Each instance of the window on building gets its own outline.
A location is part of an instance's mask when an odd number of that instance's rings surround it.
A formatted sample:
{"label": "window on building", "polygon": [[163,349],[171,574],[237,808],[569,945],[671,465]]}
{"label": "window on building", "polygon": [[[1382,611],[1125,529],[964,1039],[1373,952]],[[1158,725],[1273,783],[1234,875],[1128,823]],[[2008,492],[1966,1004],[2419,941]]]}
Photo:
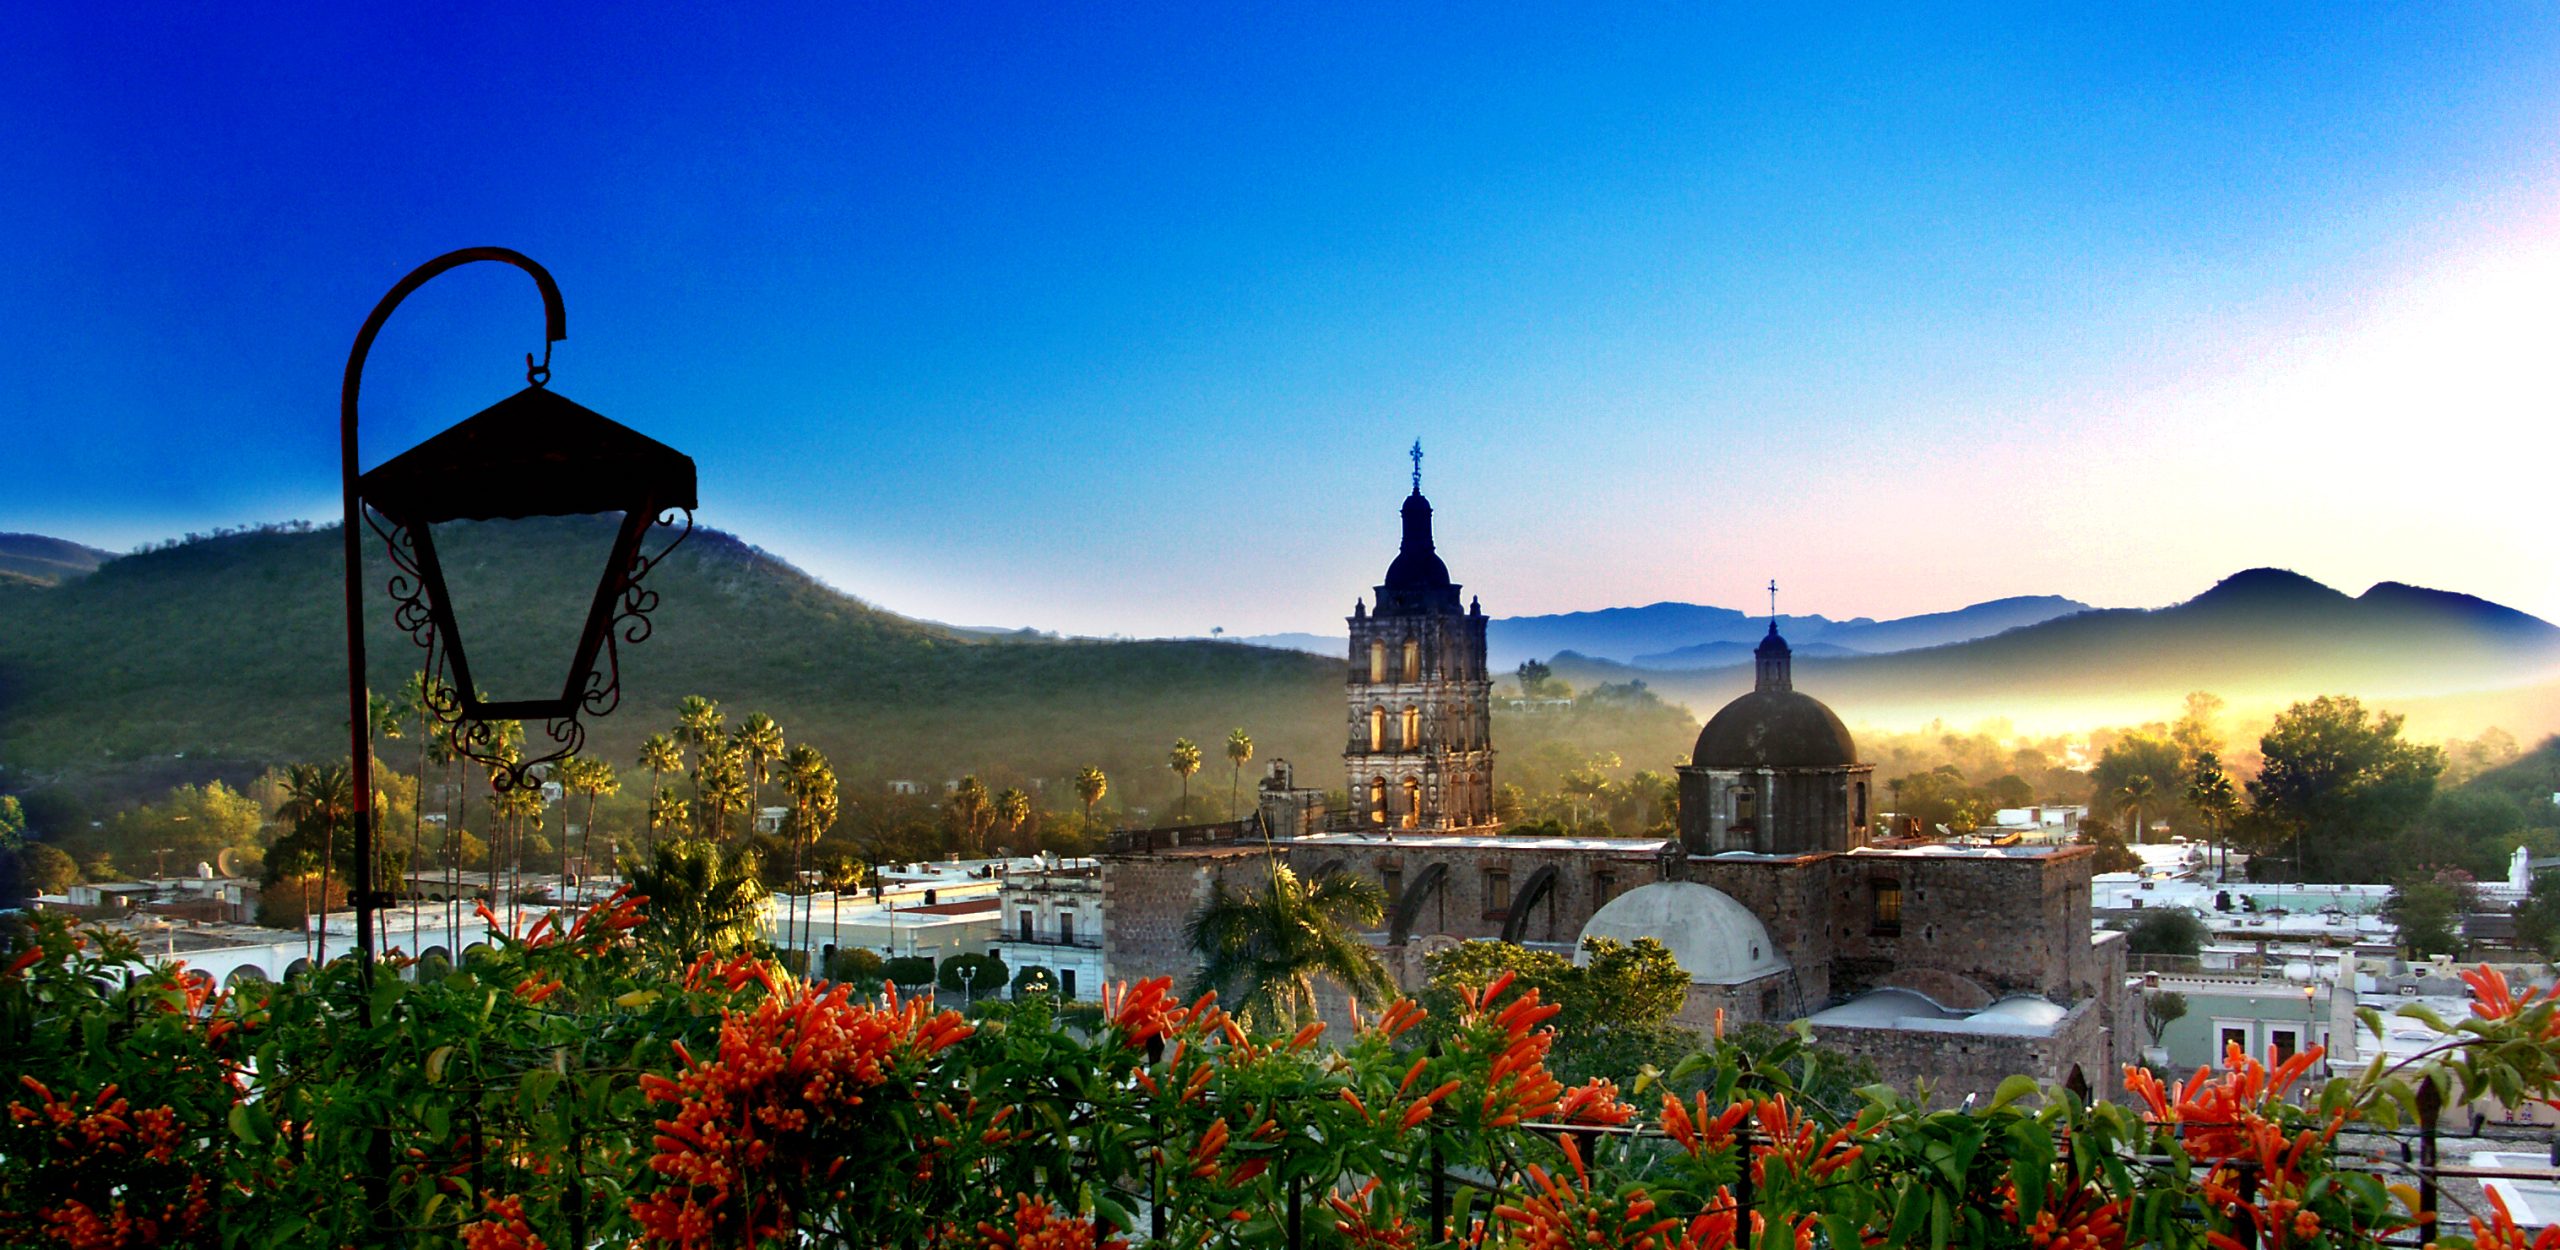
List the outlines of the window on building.
{"label": "window on building", "polygon": [[1392,906],[1400,896],[1402,881],[1400,866],[1388,866],[1381,869],[1381,883],[1388,902]]}
{"label": "window on building", "polygon": [[1372,822],[1383,824],[1387,818],[1387,785],[1383,778],[1373,778],[1370,784],[1369,798]]}
{"label": "window on building", "polygon": [[1385,714],[1383,708],[1371,707],[1369,717],[1369,747],[1372,752],[1383,750],[1385,734]]}
{"label": "window on building", "polygon": [[1400,745],[1402,749],[1409,750],[1418,749],[1421,745],[1421,714],[1418,709],[1409,707],[1401,712]]}
{"label": "window on building", "polygon": [[1403,679],[1407,681],[1417,681],[1422,677],[1419,641],[1409,639],[1403,643],[1402,666]]}
{"label": "window on building", "polygon": [[1060,984],[1060,996],[1062,1000],[1074,1000],[1076,996],[1076,972],[1072,969],[1064,969],[1059,972]]}
{"label": "window on building", "polygon": [[1732,821],[1737,824],[1746,824],[1755,821],[1757,808],[1755,791],[1747,788],[1734,791],[1732,803]]}
{"label": "window on building", "polygon": [[1020,941],[1029,942],[1035,940],[1035,919],[1033,911],[1025,909],[1018,912],[1019,935]]}
{"label": "window on building", "polygon": [[1374,641],[1370,644],[1369,661],[1369,680],[1374,683],[1385,681],[1387,677],[1386,670],[1386,649],[1383,642]]}
{"label": "window on building", "polygon": [[1511,883],[1507,870],[1486,870],[1484,877],[1486,908],[1492,911],[1506,910],[1511,904]]}
{"label": "window on building", "polygon": [[2299,1047],[2299,1032],[2292,1028],[2274,1028],[2269,1031],[2269,1045],[2274,1054],[2273,1062],[2279,1065],[2293,1056]]}
{"label": "window on building", "polygon": [[1897,880],[1879,878],[1871,881],[1873,916],[1872,932],[1882,935],[1891,935],[1900,933],[1902,917],[1902,890]]}
{"label": "window on building", "polygon": [[1596,904],[1603,905],[1610,901],[1614,893],[1614,877],[1610,872],[1595,872],[1593,886]]}
{"label": "window on building", "polygon": [[1416,778],[1408,778],[1403,782],[1404,794],[1404,806],[1401,816],[1401,825],[1406,828],[1415,828],[1418,824],[1421,805],[1421,783]]}
{"label": "window on building", "polygon": [[1857,782],[1853,788],[1853,826],[1865,826],[1868,822],[1867,809],[1868,791],[1866,782]]}
{"label": "window on building", "polygon": [[1073,944],[1075,937],[1075,915],[1071,912],[1061,912],[1059,916],[1059,941],[1063,944]]}
{"label": "window on building", "polygon": [[2214,1059],[2214,1066],[2219,1067],[2231,1048],[2237,1047],[2247,1054],[2250,1048],[2248,1030],[2242,1026],[2224,1026],[2219,1031],[2219,1042]]}

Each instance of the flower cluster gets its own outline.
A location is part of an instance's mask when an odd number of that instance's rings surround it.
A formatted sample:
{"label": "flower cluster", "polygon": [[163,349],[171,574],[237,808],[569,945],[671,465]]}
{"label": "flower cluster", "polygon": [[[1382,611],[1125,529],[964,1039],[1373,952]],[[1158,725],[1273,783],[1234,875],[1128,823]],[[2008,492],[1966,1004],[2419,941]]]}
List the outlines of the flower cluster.
{"label": "flower cluster", "polygon": [[1639,1185],[1613,1191],[1595,1188],[1578,1146],[1568,1133],[1558,1139],[1573,1176],[1552,1175],[1534,1162],[1525,1169],[1534,1188],[1522,1201],[1495,1206],[1494,1218],[1508,1227],[1509,1239],[1527,1250],[1721,1250],[1732,1245],[1736,1213],[1728,1200],[1719,1211],[1698,1213],[1684,1229],[1679,1218],[1660,1214],[1656,1203]]}
{"label": "flower cluster", "polygon": [[22,1210],[0,1207],[0,1232],[11,1240],[89,1250],[183,1244],[207,1225],[211,1214],[211,1186],[206,1177],[178,1161],[179,1135],[174,1108],[163,1106],[137,1110],[109,1084],[90,1098],[85,1108],[78,1099],[60,1097],[35,1077],[22,1075],[19,1082],[37,1101],[13,1100],[7,1108],[11,1137],[4,1151],[36,1164],[41,1172]]}
{"label": "flower cluster", "polygon": [[532,1229],[525,1216],[521,1197],[511,1195],[486,1199],[487,1218],[467,1224],[460,1231],[466,1250],[545,1250],[546,1244]]}
{"label": "flower cluster", "polygon": [[822,1193],[864,1149],[862,1107],[903,1062],[930,1058],[971,1034],[972,1028],[955,1012],[930,1013],[924,1002],[897,1003],[893,989],[880,1003],[853,1002],[845,986],[821,990],[775,983],[759,965],[753,974],[775,989],[749,1010],[724,1012],[716,1056],[699,1061],[677,1048],[687,1067],[676,1080],[652,1075],[641,1081],[650,1099],[676,1105],[675,1115],[659,1121],[649,1167],[669,1184],[630,1203],[631,1213],[648,1239],[683,1247],[752,1244],[793,1227],[806,1197]]}
{"label": "flower cluster", "polygon": [[1002,1218],[977,1223],[977,1239],[971,1243],[971,1250],[1118,1250],[1126,1244],[1120,1238],[1105,1236],[1092,1220],[1059,1211],[1052,1203],[1022,1193]]}

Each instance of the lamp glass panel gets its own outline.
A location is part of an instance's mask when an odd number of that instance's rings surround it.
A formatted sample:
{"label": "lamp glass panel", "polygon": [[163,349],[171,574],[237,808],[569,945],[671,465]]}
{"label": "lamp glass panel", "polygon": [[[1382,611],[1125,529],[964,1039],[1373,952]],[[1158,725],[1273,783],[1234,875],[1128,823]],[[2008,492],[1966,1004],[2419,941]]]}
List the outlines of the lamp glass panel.
{"label": "lamp glass panel", "polygon": [[442,522],[431,527],[455,626],[475,685],[492,701],[554,699],[562,695],[599,582],[606,572],[621,517],[613,515]]}

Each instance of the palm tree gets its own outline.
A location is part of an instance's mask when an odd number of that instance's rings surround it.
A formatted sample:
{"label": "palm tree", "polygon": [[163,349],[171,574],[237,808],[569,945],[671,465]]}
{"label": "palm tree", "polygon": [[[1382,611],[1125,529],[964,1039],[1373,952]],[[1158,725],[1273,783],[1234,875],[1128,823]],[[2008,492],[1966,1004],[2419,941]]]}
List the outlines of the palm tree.
{"label": "palm tree", "polygon": [[685,771],[684,748],[675,736],[661,733],[648,736],[641,745],[636,763],[651,772],[650,793],[652,797],[648,813],[648,830],[653,840],[658,832],[666,823],[660,801],[667,792],[662,788],[661,779],[664,774]]}
{"label": "palm tree", "polygon": [[1178,811],[1177,820],[1187,817],[1188,799],[1188,779],[1201,768],[1202,756],[1199,746],[1188,738],[1177,738],[1168,757],[1168,766],[1176,772],[1182,783],[1182,796]]}
{"label": "palm tree", "polygon": [[2213,839],[2218,859],[2228,854],[2221,835],[2237,805],[2237,788],[2222,767],[2216,751],[2198,751],[2193,761],[2192,772],[2185,796],[2205,820],[2209,838]]}
{"label": "palm tree", "polygon": [[712,746],[721,740],[723,719],[716,702],[699,695],[689,695],[679,702],[675,735],[678,742],[693,750],[696,762],[693,773],[696,807],[700,807],[702,798],[702,768],[708,762]]}
{"label": "palm tree", "polygon": [[[593,873],[591,855],[596,803],[600,796],[619,792],[619,782],[613,766],[601,757],[572,756],[562,761],[556,773],[566,789],[586,796],[585,819],[582,825],[581,859],[587,873]],[[563,877],[565,882],[566,836],[562,840]]]}
{"label": "palm tree", "polygon": [[760,815],[762,807],[761,788],[771,775],[771,766],[784,756],[786,747],[781,727],[766,713],[758,712],[749,715],[732,734],[733,742],[740,749],[752,790],[751,801],[755,812]]}
{"label": "palm tree", "polygon": [[2115,792],[2114,796],[2129,814],[2129,824],[2133,844],[2140,845],[2144,840],[2144,829],[2140,817],[2157,793],[2157,785],[2149,775],[2137,775],[2127,779]]}
{"label": "palm tree", "polygon": [[1086,836],[1091,837],[1092,814],[1095,804],[1106,795],[1108,784],[1106,774],[1097,766],[1084,766],[1074,779],[1074,788],[1084,806],[1085,828]]}
{"label": "palm tree", "polygon": [[1230,820],[1236,819],[1241,766],[1252,759],[1254,751],[1254,742],[1242,727],[1232,729],[1225,742],[1225,753],[1231,764],[1231,789],[1229,814]]}
{"label": "palm tree", "polygon": [[861,884],[863,873],[861,865],[850,855],[837,853],[822,862],[823,884],[831,896],[830,937],[829,948],[840,947],[840,931],[841,895]]}
{"label": "palm tree", "polygon": [[747,778],[743,751],[732,741],[715,737],[704,747],[695,772],[697,790],[702,807],[700,814],[707,818],[702,835],[718,842],[727,838],[727,816],[731,811],[752,806],[752,793]]}
{"label": "palm tree", "polygon": [[1004,831],[1007,848],[1022,849],[1016,839],[1025,824],[1031,818],[1033,806],[1028,795],[1018,788],[1008,787],[994,795],[992,810],[996,822]]}
{"label": "palm tree", "polygon": [[728,954],[756,945],[761,908],[767,895],[749,847],[727,848],[705,840],[682,839],[654,847],[649,861],[635,865],[631,873],[633,892],[650,900],[639,933],[644,943],[656,948],[672,965],[681,966],[703,953]]}
{"label": "palm tree", "polygon": [[1214,885],[1209,901],[1187,926],[1186,940],[1203,962],[1192,988],[1194,993],[1215,989],[1247,1028],[1267,1033],[1296,1029],[1316,1018],[1315,986],[1319,977],[1331,981],[1358,1001],[1383,1002],[1394,994],[1394,985],[1373,950],[1355,932],[1381,922],[1387,904],[1382,886],[1363,877],[1335,872],[1310,886],[1274,857],[1268,880],[1260,888],[1236,893],[1222,883]]}
{"label": "palm tree", "polygon": [[952,791],[947,810],[960,851],[965,856],[974,857],[982,845],[984,833],[992,821],[992,801],[986,785],[973,775],[965,775]]}
{"label": "palm tree", "polygon": [[[786,789],[792,801],[792,819],[788,834],[793,856],[793,881],[795,890],[804,897],[804,906],[814,906],[802,875],[804,855],[837,820],[839,808],[839,787],[826,756],[806,743],[790,748],[783,761]],[[801,928],[802,946],[806,947],[806,924]]]}
{"label": "palm tree", "polygon": [[316,837],[320,845],[316,863],[320,878],[318,943],[314,964],[325,964],[329,890],[335,849],[335,832],[352,814],[352,772],[345,764],[296,764],[288,768],[284,800],[276,814],[290,826],[293,845],[269,850],[269,879],[278,881],[285,875],[309,875],[310,842]]}

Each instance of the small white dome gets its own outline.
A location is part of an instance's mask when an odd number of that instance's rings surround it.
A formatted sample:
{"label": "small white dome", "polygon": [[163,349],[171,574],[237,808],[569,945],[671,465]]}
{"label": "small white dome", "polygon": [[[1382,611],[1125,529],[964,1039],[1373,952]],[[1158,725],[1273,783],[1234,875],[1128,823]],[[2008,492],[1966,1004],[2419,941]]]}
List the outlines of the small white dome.
{"label": "small white dome", "polygon": [[[1695,984],[1738,984],[1786,969],[1763,924],[1743,905],[1718,889],[1691,882],[1660,882],[1632,889],[1605,904],[1581,930],[1581,939],[1600,937],[1627,943],[1644,936],[1661,941]],[[1587,963],[1588,954],[1577,949],[1576,963]]]}

